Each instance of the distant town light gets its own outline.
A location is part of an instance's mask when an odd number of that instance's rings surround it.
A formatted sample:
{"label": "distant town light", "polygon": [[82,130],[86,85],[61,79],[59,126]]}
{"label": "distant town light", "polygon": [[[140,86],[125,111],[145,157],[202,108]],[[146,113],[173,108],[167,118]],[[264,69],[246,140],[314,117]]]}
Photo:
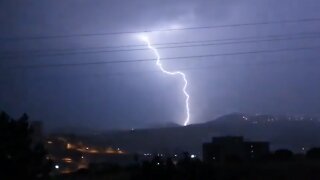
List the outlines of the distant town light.
{"label": "distant town light", "polygon": [[91,153],[95,154],[100,152],[97,151],[99,150],[93,149],[92,149],[88,152]]}
{"label": "distant town light", "polygon": [[110,154],[115,154],[116,152],[112,147],[108,147],[105,152],[105,153]]}
{"label": "distant town light", "polygon": [[192,159],[196,158],[196,155],[193,154],[190,156]]}
{"label": "distant town light", "polygon": [[66,163],[72,163],[72,159],[68,157],[64,158],[61,160],[64,161]]}
{"label": "distant town light", "polygon": [[59,165],[55,165],[55,169],[59,169]]}
{"label": "distant town light", "polygon": [[69,143],[67,143],[67,149],[71,149],[72,147],[73,146]]}

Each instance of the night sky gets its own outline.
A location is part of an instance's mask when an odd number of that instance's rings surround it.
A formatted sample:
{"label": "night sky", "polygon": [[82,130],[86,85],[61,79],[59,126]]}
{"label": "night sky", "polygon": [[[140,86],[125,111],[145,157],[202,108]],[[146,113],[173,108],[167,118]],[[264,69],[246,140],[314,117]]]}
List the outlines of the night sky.
{"label": "night sky", "polygon": [[[16,117],[25,112],[34,120],[42,120],[47,128],[70,127],[85,127],[97,129],[135,128],[153,126],[171,122],[181,124],[185,118],[184,97],[181,91],[183,84],[180,78],[166,75],[160,72],[154,61],[138,62],[134,60],[155,58],[153,53],[144,46],[134,46],[143,50],[117,51],[111,50],[105,47],[121,46],[122,50],[131,45],[145,45],[138,38],[139,34],[146,34],[154,44],[165,43],[232,39],[231,43],[190,47],[159,49],[160,55],[165,58],[199,56],[211,54],[225,54],[220,56],[210,56],[163,61],[164,66],[170,70],[181,70],[186,74],[189,84],[187,89],[190,95],[191,123],[201,123],[225,114],[236,112],[255,114],[282,114],[320,116],[320,0],[174,0],[70,0],[66,1],[46,0],[0,0],[0,109]],[[278,40],[244,43],[236,43],[242,38],[254,37],[256,39],[277,36],[301,37],[305,38],[289,38]],[[142,32],[152,30],[175,29],[205,26],[219,26],[219,28],[209,28],[186,30],[155,31],[150,33],[113,33],[117,32]],[[231,26],[237,24],[247,23],[290,21],[292,23],[278,23]],[[285,49],[292,50],[269,53],[254,53],[238,55],[242,52],[275,51]],[[134,62],[119,63],[93,64],[104,61],[130,61]]]}

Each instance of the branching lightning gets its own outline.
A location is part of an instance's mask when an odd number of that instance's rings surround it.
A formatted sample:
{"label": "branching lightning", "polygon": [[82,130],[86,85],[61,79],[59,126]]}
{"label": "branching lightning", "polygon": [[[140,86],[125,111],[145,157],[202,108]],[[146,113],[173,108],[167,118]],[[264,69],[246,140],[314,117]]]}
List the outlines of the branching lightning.
{"label": "branching lightning", "polygon": [[182,90],[186,98],[185,100],[186,112],[186,118],[184,122],[184,126],[188,125],[190,117],[189,106],[189,95],[186,89],[187,89],[188,82],[186,76],[183,72],[177,71],[170,72],[170,71],[165,70],[162,65],[160,59],[161,59],[159,54],[157,50],[157,49],[152,46],[150,41],[148,37],[144,36],[141,36],[141,40],[148,44],[147,45],[150,50],[152,50],[156,57],[156,64],[163,73],[170,75],[177,75],[181,76],[184,82],[184,86],[183,86]]}

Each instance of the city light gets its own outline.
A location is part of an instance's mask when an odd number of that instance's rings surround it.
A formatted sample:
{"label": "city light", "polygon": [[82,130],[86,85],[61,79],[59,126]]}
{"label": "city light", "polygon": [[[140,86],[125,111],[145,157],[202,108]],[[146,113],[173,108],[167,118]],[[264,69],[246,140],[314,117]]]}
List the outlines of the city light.
{"label": "city light", "polygon": [[[107,148],[100,147],[86,146],[85,144],[81,143],[74,143],[74,144],[70,142],[66,142],[66,146],[65,146],[67,150],[77,151],[82,153],[85,154],[126,154],[126,151],[123,150],[119,147],[115,149],[111,147],[105,147]],[[83,156],[82,157],[83,159]]]}
{"label": "city light", "polygon": [[72,159],[70,158],[63,158],[62,161],[64,161],[66,163],[72,163]]}

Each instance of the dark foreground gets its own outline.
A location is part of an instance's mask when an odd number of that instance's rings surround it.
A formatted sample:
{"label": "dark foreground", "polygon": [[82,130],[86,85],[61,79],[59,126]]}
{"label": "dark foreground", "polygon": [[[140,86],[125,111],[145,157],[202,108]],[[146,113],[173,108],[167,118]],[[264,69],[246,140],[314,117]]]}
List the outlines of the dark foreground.
{"label": "dark foreground", "polygon": [[172,180],[191,180],[195,179],[204,180],[208,179],[225,180],[296,180],[306,180],[310,179],[311,180],[320,179],[320,161],[308,160],[293,160],[277,162],[274,161],[270,162],[255,162],[245,163],[237,162],[221,164],[217,164],[203,163],[198,160],[184,160],[175,165],[167,162],[160,162],[160,164],[156,161],[150,162],[146,162],[141,165],[137,165],[124,168],[119,167],[115,165],[106,165],[102,167],[89,169],[90,170],[81,170],[75,173],[57,176],[53,179],[62,180],[98,180],[102,179],[113,180],[161,180],[165,179]]}

